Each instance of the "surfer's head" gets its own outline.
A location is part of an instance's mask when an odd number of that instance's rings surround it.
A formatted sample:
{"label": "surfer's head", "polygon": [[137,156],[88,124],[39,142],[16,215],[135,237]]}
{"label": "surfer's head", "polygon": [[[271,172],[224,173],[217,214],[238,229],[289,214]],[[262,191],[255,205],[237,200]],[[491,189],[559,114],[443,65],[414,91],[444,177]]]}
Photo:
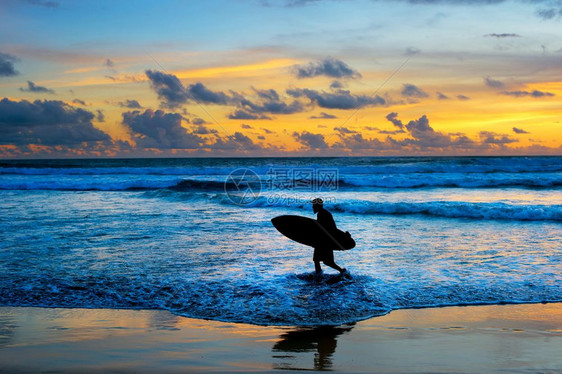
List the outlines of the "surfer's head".
{"label": "surfer's head", "polygon": [[316,198],[312,200],[313,211],[315,214],[319,210],[323,208],[323,200],[320,198]]}

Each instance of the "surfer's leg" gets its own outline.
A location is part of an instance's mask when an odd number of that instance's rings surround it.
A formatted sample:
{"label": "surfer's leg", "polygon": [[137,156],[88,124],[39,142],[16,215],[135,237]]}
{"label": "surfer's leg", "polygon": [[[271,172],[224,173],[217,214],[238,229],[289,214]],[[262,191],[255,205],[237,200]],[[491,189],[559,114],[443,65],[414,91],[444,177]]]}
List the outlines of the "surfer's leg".
{"label": "surfer's leg", "polygon": [[328,266],[340,272],[341,273],[345,272],[345,269],[342,268],[337,265],[334,260],[333,251],[326,251],[324,256],[323,263]]}
{"label": "surfer's leg", "polygon": [[320,255],[320,250],[317,248],[314,249],[313,262],[314,260],[316,274],[320,274],[322,271],[320,263],[321,260]]}
{"label": "surfer's leg", "polygon": [[330,267],[342,273],[346,271],[346,269],[344,268],[339,267],[333,260],[329,261],[324,261],[324,263],[325,265]]}
{"label": "surfer's leg", "polygon": [[319,261],[314,261],[316,274],[318,274],[322,273],[322,271],[321,266]]}

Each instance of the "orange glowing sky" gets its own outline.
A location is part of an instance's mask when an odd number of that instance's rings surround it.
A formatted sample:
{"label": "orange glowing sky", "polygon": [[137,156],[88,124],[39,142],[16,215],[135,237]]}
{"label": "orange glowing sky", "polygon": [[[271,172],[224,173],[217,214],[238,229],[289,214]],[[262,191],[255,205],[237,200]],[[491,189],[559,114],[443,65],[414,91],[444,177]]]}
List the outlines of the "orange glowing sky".
{"label": "orange glowing sky", "polygon": [[267,0],[191,2],[159,1],[114,2],[106,1],[7,1],[0,5],[0,123],[0,156],[5,158],[60,157],[372,155],[453,155],[562,154],[562,26],[562,9],[556,1],[492,1],[345,1]]}

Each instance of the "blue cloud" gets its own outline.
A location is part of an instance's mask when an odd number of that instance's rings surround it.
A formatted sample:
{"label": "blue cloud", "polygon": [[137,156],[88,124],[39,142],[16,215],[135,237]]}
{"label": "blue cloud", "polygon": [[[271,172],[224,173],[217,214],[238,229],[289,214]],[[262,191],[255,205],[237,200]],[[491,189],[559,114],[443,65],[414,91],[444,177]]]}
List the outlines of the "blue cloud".
{"label": "blue cloud", "polygon": [[401,94],[406,97],[419,98],[424,98],[429,96],[428,94],[416,86],[415,85],[407,83],[403,85],[403,90],[402,88]]}
{"label": "blue cloud", "polygon": [[324,59],[304,65],[298,65],[293,68],[295,73],[298,78],[310,78],[318,76],[325,76],[335,78],[361,78],[361,74],[342,61],[331,57],[328,57]]}
{"label": "blue cloud", "polygon": [[86,142],[98,142],[111,141],[109,135],[93,126],[92,121],[95,117],[93,113],[83,109],[74,107],[61,101],[37,100],[33,102],[25,100],[15,101],[5,98],[0,101],[0,131],[2,135],[0,139],[0,144],[13,144],[17,145],[36,144],[51,146],[62,145],[68,146],[77,145]]}
{"label": "blue cloud", "polygon": [[195,134],[189,132],[181,125],[183,117],[179,114],[175,113],[167,113],[161,110],[153,111],[149,109],[144,112],[136,111],[123,113],[123,124],[130,128],[132,134],[139,148],[181,149],[198,149],[205,142],[202,138]]}
{"label": "blue cloud", "polygon": [[339,90],[333,93],[321,92],[309,89],[290,89],[285,92],[296,98],[303,97],[307,97],[311,102],[315,103],[320,107],[330,109],[356,109],[370,106],[385,105],[386,101],[381,97],[377,95],[372,96],[364,95],[354,95],[345,90]]}
{"label": "blue cloud", "polygon": [[45,93],[54,94],[55,92],[54,90],[41,86],[37,86],[34,82],[30,81],[27,81],[28,88],[20,88],[20,91],[24,92],[41,93]]}
{"label": "blue cloud", "polygon": [[4,77],[15,76],[19,74],[20,73],[16,71],[14,66],[14,62],[18,61],[18,58],[12,55],[0,52],[0,77]]}

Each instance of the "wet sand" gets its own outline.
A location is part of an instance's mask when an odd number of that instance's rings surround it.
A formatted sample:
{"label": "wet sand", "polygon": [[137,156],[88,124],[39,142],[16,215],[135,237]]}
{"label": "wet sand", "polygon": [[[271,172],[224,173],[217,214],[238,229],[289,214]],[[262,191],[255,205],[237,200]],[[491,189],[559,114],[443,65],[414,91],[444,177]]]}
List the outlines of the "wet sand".
{"label": "wet sand", "polygon": [[0,308],[0,373],[37,372],[185,373],[190,372],[270,372],[280,370],[332,370],[346,372],[408,373],[413,372],[518,372],[523,373],[546,372],[562,372],[562,303],[546,304],[454,307],[395,311],[385,316],[374,318],[351,325],[319,328],[269,327],[208,321],[179,317],[165,311],[37,308]]}

